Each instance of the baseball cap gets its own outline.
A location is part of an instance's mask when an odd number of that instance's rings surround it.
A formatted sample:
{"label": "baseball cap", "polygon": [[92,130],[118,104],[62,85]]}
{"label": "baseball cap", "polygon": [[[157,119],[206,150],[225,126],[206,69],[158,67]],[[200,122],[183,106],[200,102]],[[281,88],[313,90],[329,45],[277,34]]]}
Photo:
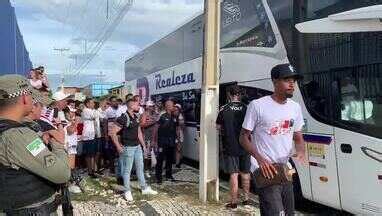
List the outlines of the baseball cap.
{"label": "baseball cap", "polygon": [[292,77],[297,80],[300,79],[304,78],[303,77],[301,74],[297,73],[293,66],[287,63],[285,64],[280,64],[273,67],[271,71],[271,78],[274,79],[281,79],[285,78]]}
{"label": "baseball cap", "polygon": [[41,92],[36,89],[33,88],[31,92],[33,102],[36,103],[40,103],[45,106],[49,106],[53,101],[52,99],[42,94],[41,93]]}
{"label": "baseball cap", "polygon": [[68,106],[70,112],[76,112],[78,110],[70,106]]}
{"label": "baseball cap", "polygon": [[179,104],[175,104],[174,106],[180,109],[183,107]]}
{"label": "baseball cap", "polygon": [[63,100],[69,97],[70,95],[71,94],[66,94],[62,91],[58,91],[54,93],[52,98],[54,99],[52,100],[59,101]]}
{"label": "baseball cap", "polygon": [[0,76],[0,92],[1,90],[0,96],[0,100],[2,100],[14,98],[18,97],[22,95],[30,95],[33,88],[30,84],[28,80],[24,77],[20,75],[12,74],[6,74],[8,75],[4,75]]}
{"label": "baseball cap", "polygon": [[152,101],[150,100],[146,102],[146,106],[153,106],[156,104]]}
{"label": "baseball cap", "polygon": [[134,95],[130,94],[126,95],[126,99],[125,97],[126,101],[126,102],[133,99],[134,97]]}

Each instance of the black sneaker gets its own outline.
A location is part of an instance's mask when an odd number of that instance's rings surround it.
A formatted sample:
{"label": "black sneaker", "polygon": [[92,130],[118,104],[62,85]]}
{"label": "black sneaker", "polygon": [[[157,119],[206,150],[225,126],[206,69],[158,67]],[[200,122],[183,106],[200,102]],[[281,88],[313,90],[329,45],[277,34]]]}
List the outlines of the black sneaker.
{"label": "black sneaker", "polygon": [[117,180],[117,184],[120,185],[124,185],[123,178],[122,177],[118,177]]}
{"label": "black sneaker", "polygon": [[103,175],[103,170],[104,172],[105,168],[102,168],[98,170],[94,173],[97,173],[99,175]]}
{"label": "black sneaker", "polygon": [[225,205],[226,208],[231,209],[236,209],[237,207],[237,203],[229,203]]}
{"label": "black sneaker", "polygon": [[158,179],[156,180],[158,181],[156,181],[158,185],[161,185],[162,184],[162,180]]}
{"label": "black sneaker", "polygon": [[176,167],[177,168],[181,168],[181,164],[180,163],[176,164],[175,168]]}
{"label": "black sneaker", "polygon": [[94,173],[90,173],[89,176],[90,177],[94,179],[98,178]]}

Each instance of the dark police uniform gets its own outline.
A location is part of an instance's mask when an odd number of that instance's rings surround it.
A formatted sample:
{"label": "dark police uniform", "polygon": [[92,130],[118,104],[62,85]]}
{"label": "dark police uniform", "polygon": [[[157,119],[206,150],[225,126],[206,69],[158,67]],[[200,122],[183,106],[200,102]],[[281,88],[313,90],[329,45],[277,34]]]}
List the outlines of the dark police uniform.
{"label": "dark police uniform", "polygon": [[225,161],[225,166],[227,173],[240,173],[238,172],[246,173],[250,173],[250,156],[243,148],[239,143],[239,139],[240,133],[246,112],[246,105],[241,102],[230,102],[223,106],[219,112],[216,122],[219,125],[221,125],[222,134],[223,138],[223,154]]}
{"label": "dark police uniform", "polygon": [[[0,119],[0,215],[5,213],[9,215],[47,215],[52,214],[56,211],[57,205],[55,201],[56,185],[67,182],[70,178],[70,169],[67,160],[67,154],[64,149],[64,145],[53,142],[51,143],[52,151],[49,151],[37,133],[28,127],[18,122],[7,119]],[[24,77],[16,75],[5,75],[0,77],[0,100],[5,100],[23,95],[30,94],[30,88],[29,83]]]}
{"label": "dark police uniform", "polygon": [[158,182],[162,182],[162,173],[163,161],[166,160],[166,166],[165,164],[166,172],[166,178],[173,180],[172,173],[172,165],[174,162],[176,144],[175,139],[176,141],[176,129],[178,125],[178,119],[171,114],[165,113],[160,116],[160,117],[157,123],[158,125],[158,138],[157,142],[158,146],[158,155],[156,167],[156,178]]}

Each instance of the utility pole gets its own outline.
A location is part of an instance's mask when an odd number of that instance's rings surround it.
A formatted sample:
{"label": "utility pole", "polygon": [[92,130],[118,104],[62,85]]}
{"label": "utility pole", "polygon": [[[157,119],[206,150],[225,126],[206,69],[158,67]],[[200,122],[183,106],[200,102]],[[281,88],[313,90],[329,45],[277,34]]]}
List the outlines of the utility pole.
{"label": "utility pole", "polygon": [[[68,48],[54,48],[54,50],[59,52],[62,59],[63,62],[64,52],[71,50]],[[61,74],[61,91],[64,91],[64,80],[65,66],[63,66]]]}
{"label": "utility pole", "polygon": [[99,75],[96,76],[100,79],[98,81],[101,85],[103,82],[104,77],[106,77],[105,73],[104,75],[102,71],[100,71]]}
{"label": "utility pole", "polygon": [[109,19],[109,0],[107,0],[106,5],[106,19]]}
{"label": "utility pole", "polygon": [[204,43],[203,64],[202,87],[201,112],[200,131],[199,160],[200,166],[199,193],[199,197],[202,202],[213,201],[219,201],[219,144],[217,131],[215,122],[217,117],[219,102],[219,64],[220,42],[220,0],[205,0],[204,7],[205,12]]}

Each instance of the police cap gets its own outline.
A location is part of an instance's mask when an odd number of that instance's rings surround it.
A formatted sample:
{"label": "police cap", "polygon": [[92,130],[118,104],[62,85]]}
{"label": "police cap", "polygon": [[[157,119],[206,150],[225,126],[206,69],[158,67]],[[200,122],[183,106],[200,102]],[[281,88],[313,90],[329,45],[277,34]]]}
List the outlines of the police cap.
{"label": "police cap", "polygon": [[28,80],[24,77],[20,75],[12,74],[8,74],[0,76],[0,100],[3,100],[10,99],[18,97],[22,95],[30,95],[33,88],[30,84]]}
{"label": "police cap", "polygon": [[53,103],[53,100],[47,96],[43,95],[40,91],[36,89],[32,89],[31,93],[33,102],[36,103],[41,103],[42,105],[47,107],[48,106],[52,103]]}

